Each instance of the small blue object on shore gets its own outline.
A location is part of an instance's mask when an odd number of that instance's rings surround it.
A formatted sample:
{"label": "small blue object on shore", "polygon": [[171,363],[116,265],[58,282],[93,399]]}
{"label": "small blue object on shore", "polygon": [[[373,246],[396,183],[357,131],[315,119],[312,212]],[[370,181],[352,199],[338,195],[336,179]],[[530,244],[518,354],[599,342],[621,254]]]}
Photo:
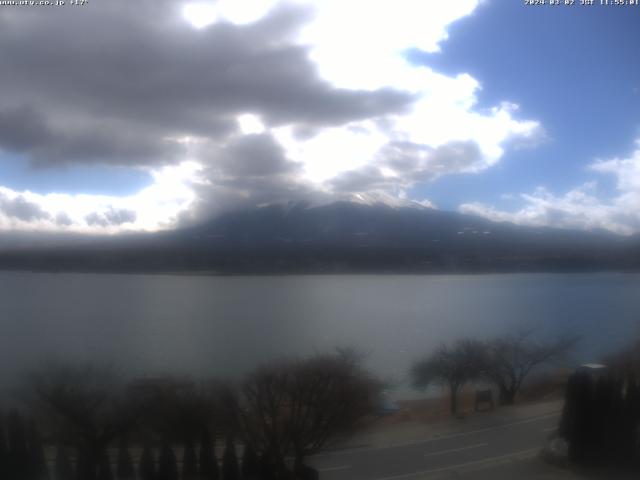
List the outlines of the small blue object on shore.
{"label": "small blue object on shore", "polygon": [[395,413],[400,410],[400,408],[397,403],[396,403],[389,397],[388,393],[384,392],[380,395],[378,406],[378,414],[383,415],[387,415]]}

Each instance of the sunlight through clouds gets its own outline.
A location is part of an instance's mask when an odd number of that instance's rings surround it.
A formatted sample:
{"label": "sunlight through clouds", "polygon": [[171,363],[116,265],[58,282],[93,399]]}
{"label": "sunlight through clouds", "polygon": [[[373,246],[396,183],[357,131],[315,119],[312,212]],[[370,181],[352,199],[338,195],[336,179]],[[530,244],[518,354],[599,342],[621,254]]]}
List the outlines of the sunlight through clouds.
{"label": "sunlight through clouds", "polygon": [[196,28],[203,28],[220,20],[227,21],[240,25],[255,22],[266,14],[279,0],[219,0],[217,1],[202,1],[186,4],[183,8],[183,14],[186,20]]}
{"label": "sunlight through clouds", "polygon": [[219,12],[215,5],[211,2],[194,2],[184,6],[182,12],[185,19],[194,27],[198,29],[201,29],[216,22],[219,18]]}
{"label": "sunlight through clouds", "polygon": [[[481,82],[467,73],[448,75],[407,60],[407,50],[441,51],[452,23],[473,14],[483,0],[436,1],[432,0],[202,0],[180,4],[158,3],[155,22],[141,15],[124,21],[120,11],[105,4],[89,12],[99,33],[78,47],[88,62],[98,49],[120,53],[124,41],[129,56],[108,55],[97,65],[87,65],[86,72],[102,72],[84,87],[64,92],[73,102],[59,100],[45,92],[43,99],[30,94],[19,108],[0,100],[0,125],[10,125],[6,139],[0,135],[0,148],[31,155],[31,163],[53,168],[85,164],[115,165],[152,171],[153,183],[132,196],[70,195],[60,191],[44,195],[17,191],[6,186],[0,206],[0,228],[18,228],[110,232],[172,228],[181,217],[203,220],[230,208],[315,198],[384,198],[389,203],[414,200],[407,193],[416,185],[433,181],[445,175],[478,173],[498,163],[513,139],[531,139],[544,129],[538,121],[521,119],[516,105],[505,102],[492,108],[477,109]],[[72,115],[83,128],[60,131],[58,119]],[[51,80],[69,89],[71,71]],[[138,25],[134,43],[122,38],[133,24]],[[109,77],[107,72],[120,71],[126,63],[127,79]],[[31,79],[43,77],[30,71],[20,76]],[[29,26],[47,27],[42,18]],[[16,23],[10,34],[18,35],[20,24]],[[111,28],[100,29],[109,18]],[[68,105],[90,105],[75,110]]]}
{"label": "sunlight through clouds", "polygon": [[358,122],[338,128],[326,128],[307,139],[297,137],[294,130],[289,127],[276,129],[274,135],[285,149],[289,158],[302,162],[305,167],[305,174],[308,179],[319,184],[334,177],[340,173],[354,169],[369,163],[378,151],[384,146],[388,139],[377,127],[370,122]]}
{"label": "sunlight through clouds", "polygon": [[195,200],[193,184],[199,182],[200,165],[194,162],[184,162],[178,165],[164,167],[150,172],[153,179],[152,184],[133,195],[121,197],[98,195],[53,193],[44,195],[27,191],[19,192],[0,186],[0,228],[53,231],[62,229],[82,233],[116,233],[122,231],[152,231],[169,227],[181,213],[187,211]]}
{"label": "sunlight through clouds", "polygon": [[423,91],[425,76],[422,69],[413,67],[405,60],[404,55],[409,48],[416,48],[429,52],[439,51],[441,42],[447,38],[447,28],[449,24],[472,13],[480,4],[480,0],[460,0],[443,2],[431,0],[402,0],[373,2],[364,0],[312,0],[305,2],[315,7],[316,17],[301,33],[300,42],[312,46],[311,58],[315,61],[323,77],[338,87],[344,88],[373,90],[384,87],[394,87],[415,92]]}
{"label": "sunlight through clouds", "polygon": [[261,120],[257,115],[249,114],[244,114],[237,117],[237,120],[242,133],[245,135],[258,134],[264,133],[266,129],[264,124]]}

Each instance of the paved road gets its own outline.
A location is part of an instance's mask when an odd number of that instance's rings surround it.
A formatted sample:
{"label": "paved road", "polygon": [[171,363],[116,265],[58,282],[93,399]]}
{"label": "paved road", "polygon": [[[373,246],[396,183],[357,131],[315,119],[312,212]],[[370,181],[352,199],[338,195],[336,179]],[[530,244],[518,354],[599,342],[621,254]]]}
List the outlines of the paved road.
{"label": "paved road", "polygon": [[[319,455],[313,458],[311,463],[321,471],[321,480],[416,480],[457,476],[479,477],[470,473],[495,468],[496,478],[513,478],[515,466],[527,469],[523,466],[538,454],[550,432],[557,426],[559,414],[554,412],[495,425],[449,432],[438,437],[386,446],[356,448]],[[528,478],[519,474],[518,479]],[[537,476],[529,478],[541,478]]]}

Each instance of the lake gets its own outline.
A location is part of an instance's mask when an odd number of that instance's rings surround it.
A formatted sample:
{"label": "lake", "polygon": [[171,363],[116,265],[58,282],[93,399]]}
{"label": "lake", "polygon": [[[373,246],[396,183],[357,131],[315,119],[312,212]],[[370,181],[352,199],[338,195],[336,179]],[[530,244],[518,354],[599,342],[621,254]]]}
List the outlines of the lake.
{"label": "lake", "polygon": [[412,362],[441,344],[465,336],[486,338],[530,326],[541,336],[575,332],[583,335],[574,359],[578,362],[597,360],[602,354],[640,335],[640,275],[615,273],[585,274],[424,275],[260,276],[221,276],[65,274],[0,272],[0,375],[6,384],[18,372],[53,358],[116,364],[128,375],[187,372],[196,375],[227,377],[245,373],[260,363],[282,356],[325,351],[336,346],[355,346],[368,354],[368,366],[385,377],[403,380]]}

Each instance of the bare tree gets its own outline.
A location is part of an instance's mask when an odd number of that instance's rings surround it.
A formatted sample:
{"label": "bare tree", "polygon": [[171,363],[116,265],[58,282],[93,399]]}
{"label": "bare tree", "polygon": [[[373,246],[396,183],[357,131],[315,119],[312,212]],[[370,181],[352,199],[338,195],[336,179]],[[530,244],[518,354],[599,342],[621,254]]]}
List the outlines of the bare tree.
{"label": "bare tree", "polygon": [[195,447],[193,442],[191,439],[187,439],[183,452],[182,467],[182,480],[194,480],[198,478],[197,471],[197,457]]}
{"label": "bare tree", "polygon": [[9,450],[5,438],[6,438],[4,414],[0,409],[0,478],[6,478],[9,472],[8,463],[10,463]]}
{"label": "bare tree", "polygon": [[7,431],[8,449],[5,466],[8,472],[8,477],[20,480],[29,478],[30,459],[27,438],[26,425],[23,417],[17,410],[13,410],[9,413],[8,420],[8,427]]}
{"label": "bare tree", "polygon": [[414,364],[410,372],[415,388],[426,388],[432,384],[439,384],[447,386],[450,391],[450,409],[452,414],[456,415],[458,411],[458,394],[461,387],[466,383],[477,378],[482,374],[485,363],[485,348],[480,341],[467,339],[458,341],[451,346],[441,345],[433,354]]}
{"label": "bare tree", "polygon": [[372,413],[383,386],[381,382],[370,375],[361,367],[359,357],[352,352],[344,351],[334,355],[317,356],[298,363],[295,367],[290,385],[290,409],[289,428],[296,465],[301,466],[305,457],[318,451],[334,440],[351,433]]}
{"label": "bare tree", "polygon": [[288,361],[261,368],[248,377],[237,397],[236,410],[241,432],[252,447],[261,452],[274,469],[286,476],[284,458],[289,455],[294,455],[296,470],[302,469],[305,458],[355,430],[361,423],[373,413],[376,401],[382,389],[382,383],[366,372],[361,365],[361,359],[349,352],[343,351],[333,354],[317,355],[308,359]]}
{"label": "bare tree", "polygon": [[108,445],[113,441],[123,435],[134,426],[139,416],[139,407],[126,402],[120,394],[113,370],[105,367],[61,365],[52,365],[35,373],[31,376],[35,407],[48,421],[50,427],[61,440],[73,443],[79,451],[79,467],[84,478],[90,480],[96,478],[98,467]]}
{"label": "bare tree", "polygon": [[201,437],[199,455],[199,472],[201,480],[217,480],[220,476],[214,443],[215,443],[215,434],[212,440],[212,436],[207,427],[203,426]]}
{"label": "bare tree", "polygon": [[201,434],[203,427],[209,427],[221,420],[215,416],[219,413],[216,402],[219,397],[218,386],[213,382],[197,384],[188,377],[180,377],[165,376],[139,379],[129,385],[130,395],[146,406],[140,422],[142,426],[166,438],[172,442],[195,442]]}
{"label": "bare tree", "polygon": [[222,476],[224,480],[240,480],[240,471],[236,449],[235,442],[232,437],[227,437],[225,441],[225,448],[223,453]]}
{"label": "bare tree", "polygon": [[57,448],[56,453],[54,469],[54,480],[67,480],[73,478],[71,462],[65,448],[59,445]]}
{"label": "bare tree", "polygon": [[141,480],[155,480],[157,476],[157,472],[155,458],[154,454],[149,443],[145,443],[143,449],[139,462],[138,467],[138,475]]}
{"label": "bare tree", "polygon": [[538,342],[532,339],[532,332],[528,331],[517,335],[509,335],[494,340],[487,343],[487,353],[484,368],[484,374],[499,388],[499,402],[503,405],[510,405],[514,403],[517,394],[526,378],[533,369],[545,363],[560,359],[578,342],[578,337],[562,337],[556,340],[543,342]]}
{"label": "bare tree", "polygon": [[127,445],[126,439],[122,438],[119,442],[118,447],[117,456],[116,477],[120,480],[135,480],[136,476],[133,461]]}

